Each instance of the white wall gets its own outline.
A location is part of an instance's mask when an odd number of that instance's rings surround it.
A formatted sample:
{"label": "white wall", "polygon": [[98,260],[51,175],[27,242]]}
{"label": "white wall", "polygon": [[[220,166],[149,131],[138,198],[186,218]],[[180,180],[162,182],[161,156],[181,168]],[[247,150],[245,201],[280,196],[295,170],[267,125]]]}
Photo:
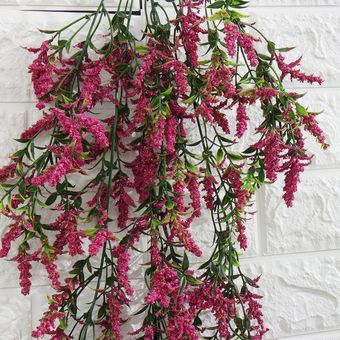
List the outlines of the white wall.
{"label": "white wall", "polygon": [[[263,273],[261,283],[265,297],[263,303],[268,327],[272,328],[268,338],[294,340],[330,340],[340,339],[340,216],[338,212],[340,208],[340,114],[337,107],[340,102],[340,0],[253,0],[249,12],[262,30],[281,46],[299,46],[292,56],[304,55],[305,71],[316,71],[327,80],[322,88],[307,88],[298,86],[302,91],[309,90],[306,100],[315,111],[326,110],[319,119],[332,144],[329,152],[320,151],[313,141],[308,143],[317,155],[311,168],[305,172],[294,208],[286,209],[282,201],[280,184],[269,186],[258,194],[256,201],[257,217],[250,224],[250,247],[242,262],[253,274]],[[26,68],[32,58],[20,46],[37,45],[43,38],[35,27],[46,28],[58,27],[75,15],[67,14],[47,14],[12,11],[18,6],[14,0],[0,0],[0,162],[4,163],[8,155],[15,150],[16,145],[10,141],[21,133],[22,129],[35,120],[36,112],[29,77],[26,73]],[[16,267],[9,262],[0,261],[0,340],[30,340],[31,328],[36,325],[43,309],[48,282],[42,273],[34,278],[31,297],[22,297],[19,293]],[[50,0],[53,5],[47,6],[47,1],[27,0],[19,2],[29,8],[42,4],[46,7],[71,8],[93,4],[96,0]],[[207,235],[208,230],[202,230],[205,224],[201,223],[199,235]],[[134,25],[136,30],[142,23],[136,19]],[[201,245],[207,246],[202,238]]]}

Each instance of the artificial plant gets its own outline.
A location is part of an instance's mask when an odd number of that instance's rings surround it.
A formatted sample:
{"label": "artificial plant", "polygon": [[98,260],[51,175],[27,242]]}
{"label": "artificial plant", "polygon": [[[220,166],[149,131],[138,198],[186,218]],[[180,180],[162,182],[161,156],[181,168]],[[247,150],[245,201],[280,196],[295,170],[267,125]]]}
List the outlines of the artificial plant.
{"label": "artificial plant", "polygon": [[[266,330],[261,310],[260,295],[256,293],[259,278],[249,278],[242,272],[239,261],[240,251],[247,248],[245,222],[255,212],[252,203],[255,192],[265,183],[274,182],[280,172],[284,177],[283,198],[288,206],[292,205],[300,174],[312,160],[304,145],[305,132],[311,133],[324,148],[328,147],[315,115],[299,102],[301,95],[286,90],[283,83],[288,78],[302,82],[322,84],[321,78],[300,72],[300,59],[288,63],[283,55],[289,48],[280,49],[256,28],[240,10],[248,6],[244,0],[173,0],[165,7],[155,0],[145,1],[143,13],[146,23],[140,40],[131,31],[133,0],[119,1],[115,14],[110,14],[102,0],[96,10],[57,30],[43,31],[49,37],[37,48],[27,48],[37,56],[29,68],[42,117],[19,137],[21,148],[10,157],[10,163],[0,170],[1,197],[1,213],[11,220],[2,238],[1,256],[17,263],[23,295],[30,293],[32,264],[44,267],[55,292],[48,299],[49,306],[32,335],[36,338],[65,339],[261,339]],[[129,261],[144,251],[145,296],[137,313],[129,313],[129,303],[135,296],[129,273]],[[212,246],[207,262],[200,261],[202,251],[194,240],[204,227],[197,222],[203,210],[211,214],[209,227]],[[73,268],[66,276],[58,271],[58,261],[66,257],[73,259]],[[134,332],[123,333],[124,324],[133,323],[136,317],[144,318]]]}

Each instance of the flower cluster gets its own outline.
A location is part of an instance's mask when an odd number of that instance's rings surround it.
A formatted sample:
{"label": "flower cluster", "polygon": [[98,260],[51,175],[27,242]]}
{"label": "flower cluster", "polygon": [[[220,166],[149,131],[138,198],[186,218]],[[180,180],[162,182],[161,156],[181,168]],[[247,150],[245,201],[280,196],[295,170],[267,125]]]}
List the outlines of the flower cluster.
{"label": "flower cluster", "polygon": [[[244,274],[239,264],[239,253],[247,249],[246,222],[252,214],[252,198],[257,190],[268,181],[274,182],[283,174],[283,200],[291,208],[303,172],[313,159],[303,142],[309,132],[325,149],[328,145],[315,113],[310,111],[299,102],[300,94],[286,92],[283,82],[287,77],[297,81],[322,84],[320,77],[304,74],[300,69],[300,59],[288,64],[279,49],[263,35],[237,11],[247,3],[242,0],[218,1],[209,5],[200,0],[173,1],[176,17],[160,19],[159,11],[167,12],[158,1],[146,8],[146,25],[143,35],[145,46],[130,30],[132,12],[121,12],[132,4],[128,0],[125,6],[118,5],[117,13],[111,15],[102,0],[97,10],[58,30],[44,32],[51,36],[37,48],[28,48],[37,56],[29,68],[41,118],[20,135],[21,148],[11,156],[9,164],[0,169],[0,187],[3,193],[0,203],[0,213],[11,220],[1,239],[0,257],[16,262],[23,295],[29,294],[35,266],[43,267],[54,291],[49,300],[49,306],[32,336],[38,339],[48,336],[52,339],[88,339],[93,332],[101,339],[201,339],[262,339],[266,331],[261,310],[261,296],[256,293],[259,278],[251,279]],[[143,261],[138,271],[144,273],[145,284],[139,310],[133,315],[127,307],[135,297],[130,274],[141,256]],[[123,324],[134,321],[138,314],[143,320],[136,331],[126,334]],[[211,249],[201,249],[197,237],[203,230]],[[72,261],[72,269],[67,273],[59,267],[60,260]],[[255,127],[255,142],[246,141],[246,133]],[[257,45],[266,42],[267,52],[257,53]],[[85,26],[89,28],[85,40],[80,39],[78,35]],[[261,123],[255,126],[255,110],[263,116]],[[99,28],[107,30],[100,40],[95,39]],[[235,152],[234,145],[246,145],[243,152]],[[209,216],[211,221],[198,224],[198,218]],[[69,38],[66,30],[71,27],[75,33]]]}

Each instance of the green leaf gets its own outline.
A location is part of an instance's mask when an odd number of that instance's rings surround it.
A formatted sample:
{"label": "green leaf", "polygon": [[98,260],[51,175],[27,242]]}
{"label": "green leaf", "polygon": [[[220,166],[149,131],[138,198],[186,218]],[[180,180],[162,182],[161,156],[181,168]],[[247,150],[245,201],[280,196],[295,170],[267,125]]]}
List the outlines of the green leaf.
{"label": "green leaf", "polygon": [[198,327],[202,325],[202,321],[198,315],[197,315],[194,320],[193,325]]}
{"label": "green leaf", "polygon": [[262,184],[265,180],[265,173],[263,168],[260,168],[258,171],[258,175],[259,173],[258,178],[259,180]]}
{"label": "green leaf", "polygon": [[187,255],[185,251],[183,256],[182,269],[184,273],[187,269],[188,271],[189,265],[189,260]]}
{"label": "green leaf", "polygon": [[249,319],[247,318],[243,320],[243,324],[245,329],[248,330],[250,330],[251,326],[251,323]]}
{"label": "green leaf", "polygon": [[207,20],[210,21],[214,21],[225,20],[230,18],[230,15],[223,9],[213,14],[210,17],[209,16]]}
{"label": "green leaf", "polygon": [[82,203],[82,197],[79,195],[74,202],[74,206],[77,210],[78,209],[81,207]]}
{"label": "green leaf", "polygon": [[207,6],[207,8],[218,9],[216,8],[221,8],[225,5],[225,1],[221,0],[219,0]]}
{"label": "green leaf", "polygon": [[168,210],[172,210],[174,208],[175,204],[175,202],[173,201],[168,200],[166,203],[166,206]]}
{"label": "green leaf", "polygon": [[19,186],[19,189],[18,189],[21,196],[24,197],[26,192],[26,187],[25,180],[22,180]]}
{"label": "green leaf", "polygon": [[55,192],[51,194],[47,199],[45,203],[45,204],[49,206],[55,202],[58,196],[58,194],[59,193]]}
{"label": "green leaf", "polygon": [[85,231],[85,233],[87,236],[91,236],[95,234],[98,230],[98,228],[94,227],[90,228]]}
{"label": "green leaf", "polygon": [[190,275],[187,275],[185,276],[187,281],[192,284],[195,285],[199,285],[203,284],[203,282]]}
{"label": "green leaf", "polygon": [[187,161],[186,160],[185,165],[187,170],[192,173],[197,173],[197,171],[196,167]]}
{"label": "green leaf", "polygon": [[217,151],[216,159],[217,165],[220,165],[222,162],[224,158],[224,152],[222,148],[219,148],[218,153]]}
{"label": "green leaf", "polygon": [[59,328],[62,330],[66,330],[68,325],[67,323],[67,319],[65,317],[61,319],[60,320]]}
{"label": "green leaf", "polygon": [[184,292],[183,291],[185,287],[187,282],[186,277],[187,276],[182,276],[180,279],[180,292]]}
{"label": "green leaf", "polygon": [[38,28],[39,32],[46,34],[53,34],[59,32],[59,30],[49,30],[39,29]]}
{"label": "green leaf", "polygon": [[160,94],[164,97],[165,97],[171,94],[173,90],[173,87],[169,87],[169,88]]}
{"label": "green leaf", "polygon": [[267,55],[259,53],[256,55],[260,58],[259,59],[266,61],[270,61],[271,59],[271,57]]}
{"label": "green leaf", "polygon": [[274,54],[276,50],[276,47],[274,42],[270,41],[268,41],[267,46],[268,51],[272,54]]}
{"label": "green leaf", "polygon": [[196,100],[197,96],[198,95],[194,95],[192,96],[182,102],[185,104],[191,104]]}
{"label": "green leaf", "polygon": [[143,313],[145,310],[146,312],[146,310],[149,306],[150,305],[145,305],[145,306],[135,313],[132,315],[139,315]]}
{"label": "green leaf", "polygon": [[248,18],[249,16],[233,10],[229,10],[228,12],[230,15],[230,17],[235,18],[241,19],[242,18]]}
{"label": "green leaf", "polygon": [[243,324],[243,320],[241,318],[237,317],[235,317],[234,321],[237,327],[240,331],[243,331],[244,327]]}
{"label": "green leaf", "polygon": [[229,159],[237,161],[238,160],[244,160],[244,158],[241,154],[237,154],[231,153],[228,152],[227,154]]}
{"label": "green leaf", "polygon": [[147,54],[149,52],[149,48],[146,46],[138,46],[135,48],[137,53],[143,54]]}
{"label": "green leaf", "polygon": [[296,109],[298,114],[302,116],[308,116],[308,112],[305,107],[297,103],[296,104]]}
{"label": "green leaf", "polygon": [[280,48],[276,49],[276,51],[284,53],[284,52],[288,52],[296,48],[294,47],[288,47],[284,48]]}

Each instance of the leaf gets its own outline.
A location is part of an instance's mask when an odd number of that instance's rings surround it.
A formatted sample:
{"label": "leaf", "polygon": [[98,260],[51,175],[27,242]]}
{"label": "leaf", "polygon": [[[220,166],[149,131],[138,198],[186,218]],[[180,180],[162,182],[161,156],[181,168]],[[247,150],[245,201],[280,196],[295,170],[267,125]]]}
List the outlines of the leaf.
{"label": "leaf", "polygon": [[161,95],[165,97],[171,94],[173,89],[173,87],[169,87],[168,89],[161,93]]}
{"label": "leaf", "polygon": [[230,15],[230,17],[241,19],[242,18],[248,18],[249,16],[233,10],[229,10],[228,12]]}
{"label": "leaf", "polygon": [[180,292],[184,292],[183,291],[185,287],[187,282],[186,277],[187,276],[182,276],[180,279]]}
{"label": "leaf", "polygon": [[296,109],[298,114],[302,116],[308,116],[308,112],[305,107],[297,103],[296,104]]}
{"label": "leaf", "polygon": [[185,276],[187,281],[192,284],[195,285],[199,285],[203,284],[203,282],[190,275],[187,275]]}
{"label": "leaf", "polygon": [[219,0],[207,6],[207,8],[218,9],[216,8],[221,8],[225,5],[225,1],[221,0]]}
{"label": "leaf", "polygon": [[243,320],[241,318],[237,317],[235,317],[234,321],[236,325],[239,330],[243,331],[244,327],[243,324]]}
{"label": "leaf", "polygon": [[218,153],[217,151],[216,159],[217,165],[220,165],[222,162],[224,158],[224,153],[222,148],[219,148]]}
{"label": "leaf", "polygon": [[175,204],[175,202],[173,201],[169,201],[171,200],[167,201],[166,206],[168,210],[172,210],[174,208]]}
{"label": "leaf", "polygon": [[225,20],[230,18],[230,16],[225,10],[221,10],[213,14],[209,17],[208,18],[207,20],[210,21]]}
{"label": "leaf", "polygon": [[79,195],[74,202],[74,206],[77,210],[78,209],[81,207],[82,203],[82,197]]}
{"label": "leaf", "polygon": [[38,28],[39,32],[46,34],[53,34],[59,32],[59,30],[51,30],[39,29]]}
{"label": "leaf", "polygon": [[132,315],[139,315],[143,313],[145,310],[146,312],[146,310],[149,306],[150,305],[145,305],[145,306],[135,313]]}
{"label": "leaf", "polygon": [[186,160],[185,165],[187,170],[192,173],[197,173],[197,171],[196,167],[187,161]]}
{"label": "leaf", "polygon": [[183,257],[182,268],[183,272],[187,271],[189,267],[189,260],[187,255],[185,251]]}
{"label": "leaf", "polygon": [[258,178],[261,183],[263,183],[265,180],[265,173],[263,168],[261,168],[257,171],[259,172]]}
{"label": "leaf", "polygon": [[149,52],[149,48],[146,46],[138,46],[135,48],[137,53],[143,54],[147,54]]}
{"label": "leaf", "polygon": [[287,47],[285,48],[279,48],[275,50],[277,51],[282,52],[285,53],[283,52],[288,52],[296,48],[294,47]]}
{"label": "leaf", "polygon": [[98,230],[98,228],[94,227],[90,228],[85,231],[85,233],[87,236],[91,236],[95,234]]}
{"label": "leaf", "polygon": [[191,104],[196,100],[197,96],[198,95],[194,95],[190,97],[183,101],[184,104]]}
{"label": "leaf", "polygon": [[194,320],[193,325],[198,327],[202,325],[202,321],[198,315],[197,315]]}
{"label": "leaf", "polygon": [[25,180],[22,180],[19,186],[19,189],[18,189],[21,196],[24,197],[26,192],[26,185]]}
{"label": "leaf", "polygon": [[55,202],[58,196],[58,194],[59,193],[55,192],[51,194],[47,199],[45,203],[45,204],[49,206]]}
{"label": "leaf", "polygon": [[268,41],[267,46],[268,51],[272,54],[274,54],[276,50],[276,47],[274,42],[270,41]]}
{"label": "leaf", "polygon": [[248,330],[250,330],[251,326],[251,323],[249,319],[247,318],[243,320],[243,324],[245,329]]}
{"label": "leaf", "polygon": [[271,59],[271,57],[267,55],[259,53],[256,55],[260,58],[259,59],[267,61],[270,61]]}
{"label": "leaf", "polygon": [[66,330],[68,325],[67,323],[67,319],[65,317],[61,319],[60,320],[59,328],[62,330]]}
{"label": "leaf", "polygon": [[244,158],[242,155],[238,154],[230,153],[228,152],[227,154],[229,159],[237,161],[238,160],[243,160]]}

